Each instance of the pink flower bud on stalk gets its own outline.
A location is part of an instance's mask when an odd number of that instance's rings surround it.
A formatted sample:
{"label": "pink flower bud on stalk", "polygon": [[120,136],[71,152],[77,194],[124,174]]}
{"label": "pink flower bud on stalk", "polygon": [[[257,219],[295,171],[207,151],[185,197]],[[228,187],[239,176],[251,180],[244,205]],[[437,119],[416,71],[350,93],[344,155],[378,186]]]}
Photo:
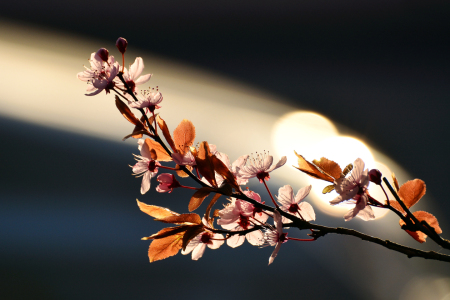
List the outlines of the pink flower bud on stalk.
{"label": "pink flower bud on stalk", "polygon": [[369,180],[374,183],[378,185],[382,184],[381,183],[381,181],[382,173],[377,169],[371,169],[369,173]]}
{"label": "pink flower bud on stalk", "polygon": [[181,187],[180,183],[176,180],[173,174],[165,173],[160,175],[157,178],[157,180],[160,184],[156,187],[156,191],[162,193],[166,192],[171,193],[174,188],[176,188]]}
{"label": "pink flower bud on stalk", "polygon": [[97,54],[99,58],[100,57],[102,61],[107,62],[108,62],[109,54],[108,50],[104,48],[100,48],[96,53],[96,56]]}
{"label": "pink flower bud on stalk", "polygon": [[126,51],[126,50],[128,43],[126,39],[121,37],[119,37],[116,42],[116,46],[118,49],[122,54],[123,55]]}

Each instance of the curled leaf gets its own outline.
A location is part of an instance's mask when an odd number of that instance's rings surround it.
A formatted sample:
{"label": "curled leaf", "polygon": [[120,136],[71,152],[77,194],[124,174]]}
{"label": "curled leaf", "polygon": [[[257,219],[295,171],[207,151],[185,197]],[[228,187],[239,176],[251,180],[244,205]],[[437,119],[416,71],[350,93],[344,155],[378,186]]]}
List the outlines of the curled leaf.
{"label": "curled leaf", "polygon": [[335,189],[334,185],[329,185],[325,187],[322,192],[324,194],[329,193]]}
{"label": "curled leaf", "polygon": [[137,201],[138,206],[142,212],[143,212],[155,218],[156,219],[168,217],[173,216],[178,216],[179,214],[170,210],[166,208],[153,205],[149,205],[142,202],[136,199]]}
{"label": "curled leaf", "polygon": [[131,111],[127,105],[121,100],[120,100],[118,96],[116,94],[115,98],[115,102],[116,106],[120,112],[124,117],[126,119],[131,123],[135,125],[139,124],[140,122]]}
{"label": "curled leaf", "polygon": [[[180,177],[184,178],[189,177],[189,176],[186,172],[181,169],[179,165],[176,165],[175,167],[177,175]],[[185,166],[189,169],[192,170],[192,167],[190,166]]]}
{"label": "curled leaf", "polygon": [[345,168],[342,173],[344,176],[344,177],[348,175],[347,174],[353,169],[353,164],[348,164]]}
{"label": "curled leaf", "polygon": [[210,152],[209,145],[206,141],[203,141],[199,146],[198,154],[195,158],[196,160],[197,168],[200,173],[213,187],[217,187],[217,184],[215,179],[215,175],[214,166],[212,160],[213,160],[213,156]]}
{"label": "curled leaf", "polygon": [[216,193],[209,203],[205,213],[205,217],[208,222],[209,222],[211,227],[212,227],[213,224],[211,223],[214,223],[209,221],[213,219],[210,218],[210,212],[212,208],[219,198],[220,198],[221,194],[217,193]]}
{"label": "curled leaf", "polygon": [[162,131],[165,138],[167,142],[170,146],[174,152],[176,152],[176,148],[173,140],[167,125],[165,121],[158,115],[157,114],[156,119],[157,123],[159,127]]}
{"label": "curled leaf", "polygon": [[394,173],[392,171],[391,177],[392,175],[392,179],[394,183],[394,186],[397,192],[398,192],[400,188],[399,189],[399,184],[397,179]]}
{"label": "curled leaf", "polygon": [[214,155],[210,157],[213,165],[214,171],[218,173],[227,182],[237,191],[241,190],[240,189],[235,177],[233,174],[223,162]]}
{"label": "curled leaf", "polygon": [[148,237],[145,237],[141,239],[143,240],[159,239],[164,238],[173,235],[181,233],[186,231],[191,226],[187,225],[182,225],[184,226],[171,227],[165,228],[160,231],[159,232]]}
{"label": "curled leaf", "polygon": [[203,201],[213,190],[212,188],[207,187],[203,187],[195,192],[193,196],[191,198],[189,203],[188,208],[190,212],[195,210],[196,209],[201,205]]}
{"label": "curled leaf", "polygon": [[316,166],[306,160],[303,156],[298,154],[294,151],[298,158],[298,163],[299,167],[296,167],[296,168],[310,176],[316,178],[316,179],[320,179],[334,183],[334,178],[329,175],[324,173]]}
{"label": "curled leaf", "polygon": [[[429,213],[424,211],[417,211],[412,214],[417,218],[418,222],[423,222],[423,221],[427,222],[428,225],[434,229],[437,234],[441,234],[442,233],[442,229],[440,227],[436,217]],[[421,231],[415,231],[405,230],[409,235],[419,242],[422,243],[426,242],[426,239],[427,235]],[[400,226],[407,225],[404,221],[400,219],[400,223],[399,221]]]}

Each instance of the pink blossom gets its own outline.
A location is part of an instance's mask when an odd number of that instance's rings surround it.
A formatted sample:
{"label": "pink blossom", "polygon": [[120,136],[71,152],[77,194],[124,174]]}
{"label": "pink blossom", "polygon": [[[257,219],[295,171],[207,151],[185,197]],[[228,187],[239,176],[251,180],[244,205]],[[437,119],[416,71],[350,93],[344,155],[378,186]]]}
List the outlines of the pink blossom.
{"label": "pink blossom", "polygon": [[161,164],[159,162],[152,159],[149,149],[144,145],[145,141],[141,138],[138,142],[138,148],[140,151],[141,155],[134,155],[137,162],[134,166],[132,166],[133,175],[136,175],[136,177],[142,177],[141,189],[140,190],[141,194],[145,194],[150,188],[150,181],[158,172],[158,168]]}
{"label": "pink blossom", "polygon": [[267,180],[270,178],[269,173],[274,170],[284,165],[288,159],[284,155],[277,164],[272,166],[273,160],[273,156],[269,155],[269,154],[265,152],[262,154],[257,154],[256,158],[250,158],[250,163],[241,167],[237,169],[238,176],[245,180],[245,179],[249,179],[255,177],[259,179],[261,183],[265,180]]}
{"label": "pink blossom", "polygon": [[287,242],[288,238],[287,237],[287,233],[283,233],[283,227],[282,219],[280,214],[276,209],[273,214],[275,226],[277,228],[273,229],[271,229],[266,231],[264,236],[265,244],[267,244],[271,246],[275,246],[275,248],[269,259],[269,265],[273,262],[279,251],[282,244],[286,242]]}
{"label": "pink blossom", "polygon": [[[141,57],[137,57],[134,62],[130,67],[129,72],[125,67],[124,71],[123,78],[127,84],[136,95],[137,93],[137,86],[145,83],[150,80],[152,74],[141,75],[142,71],[143,71],[144,67],[143,59]],[[124,88],[124,84],[119,80],[117,80],[116,83],[118,87]]]}
{"label": "pink blossom", "polygon": [[162,107],[158,105],[163,99],[163,98],[162,94],[158,91],[147,91],[142,94],[142,97],[139,96],[137,97],[139,101],[134,101],[134,99],[128,102],[130,106],[130,107],[135,108],[141,108],[139,109],[147,108],[152,112],[156,109],[158,109]]}
{"label": "pink blossom", "polygon": [[[233,231],[241,231],[250,229],[254,227],[254,224],[263,224],[267,221],[268,215],[262,212],[262,210],[254,207],[254,205],[246,201],[232,198],[231,203],[219,212],[220,219],[216,222],[225,229]],[[255,230],[243,235],[235,234],[227,239],[227,245],[234,248],[243,244],[245,239],[251,244],[257,246],[262,245],[264,241],[263,238],[263,234],[261,230]],[[260,195],[251,191],[245,191],[247,196],[261,203]]]}
{"label": "pink blossom", "polygon": [[357,216],[366,221],[375,218],[372,208],[368,204],[368,200],[367,187],[369,183],[368,169],[364,170],[364,162],[359,158],[354,161],[354,167],[349,178],[341,178],[336,180],[334,184],[336,192],[340,195],[330,202],[330,204],[335,205],[344,201],[351,200],[347,202],[356,203],[354,208],[347,212],[344,216],[345,220],[348,221]]}
{"label": "pink blossom", "polygon": [[[290,185],[286,185],[280,188],[278,193],[277,200],[281,204],[280,209],[286,212],[295,216],[299,216],[306,221],[310,221],[315,220],[315,213],[312,206],[307,202],[301,202],[309,193],[311,189],[312,185],[299,189],[294,199],[293,189]],[[283,223],[289,222],[286,218],[283,217]]]}
{"label": "pink blossom", "polygon": [[175,178],[173,174],[165,173],[160,175],[157,178],[157,180],[160,184],[156,187],[156,191],[162,193],[166,192],[170,193],[172,192],[174,188],[180,187],[179,183]]}
{"label": "pink blossom", "polygon": [[91,54],[90,60],[89,60],[91,67],[90,69],[85,66],[86,70],[77,74],[77,76],[80,80],[88,83],[87,92],[91,92],[85,95],[91,96],[99,94],[102,90],[106,90],[109,94],[109,90],[113,88],[115,84],[114,80],[118,73],[119,69],[119,65],[115,61],[113,56],[109,56],[107,62],[103,61],[99,54],[103,48],[98,51]]}
{"label": "pink blossom", "polygon": [[[207,247],[211,249],[218,249],[224,242],[224,238],[222,234],[214,233],[210,231],[206,230],[198,235],[192,239],[186,247],[186,249],[180,252],[184,255],[188,254],[192,252],[192,260],[197,260],[201,258],[206,248]],[[204,218],[203,223],[207,228],[211,228]]]}
{"label": "pink blossom", "polygon": [[[244,155],[240,157],[235,161],[231,165],[228,155],[224,153],[217,151],[216,147],[217,146],[213,144],[209,144],[210,149],[210,153],[214,155],[225,164],[235,177],[238,184],[239,185],[245,185],[248,181],[248,179],[244,179],[240,177],[237,173],[237,170],[246,164],[247,158],[248,160],[249,155]],[[221,186],[224,180],[222,176],[217,173],[215,173],[215,178],[218,186]],[[206,178],[205,180],[201,180],[205,182],[207,182]]]}

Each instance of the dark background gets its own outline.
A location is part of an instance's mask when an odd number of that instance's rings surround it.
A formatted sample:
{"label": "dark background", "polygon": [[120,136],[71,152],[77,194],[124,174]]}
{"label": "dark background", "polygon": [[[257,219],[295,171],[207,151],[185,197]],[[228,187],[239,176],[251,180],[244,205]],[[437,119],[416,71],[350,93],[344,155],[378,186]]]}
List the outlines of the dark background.
{"label": "dark background", "polygon": [[[443,1],[308,1],[294,2],[248,1],[98,1],[94,2],[64,1],[18,1],[2,4],[0,18],[86,37],[114,41],[121,35],[138,47],[173,60],[207,69],[288,99],[292,105],[299,105],[321,113],[335,121],[351,128],[401,165],[413,176],[424,180],[436,210],[432,212],[440,221],[446,237],[449,228],[448,215],[450,208],[446,195],[449,143],[449,61],[450,3]],[[376,299],[397,298],[410,277],[428,273],[450,275],[444,263],[418,261],[350,238],[332,237],[306,245],[285,245],[272,267],[265,266],[272,249],[255,250],[249,247],[234,250],[224,247],[217,252],[207,251],[201,261],[195,262],[181,255],[149,265],[146,257],[147,243],[138,240],[160,229],[136,208],[132,200],[138,196],[137,184],[123,160],[129,157],[131,147],[33,125],[3,117],[0,126],[2,165],[2,252],[0,288],[7,299],[84,299],[208,298],[219,299],[259,297],[265,299],[276,297],[291,298]],[[393,270],[375,266],[375,261],[393,268],[397,264],[403,268],[397,283],[388,283]],[[323,225],[344,226],[342,220],[324,218]],[[165,205],[170,200],[153,195],[155,205]],[[171,203],[170,207],[181,212],[185,206]],[[358,229],[359,222],[344,224]]]}

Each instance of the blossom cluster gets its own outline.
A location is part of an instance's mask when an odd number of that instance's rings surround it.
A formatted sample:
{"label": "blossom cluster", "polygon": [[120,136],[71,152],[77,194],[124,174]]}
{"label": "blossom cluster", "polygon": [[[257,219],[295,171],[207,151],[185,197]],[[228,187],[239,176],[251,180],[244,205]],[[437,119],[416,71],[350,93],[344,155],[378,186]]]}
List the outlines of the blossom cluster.
{"label": "blossom cluster", "polygon": [[[120,37],[115,44],[122,55],[122,66],[104,47],[92,53],[89,60],[91,67],[77,74],[78,78],[88,84],[86,96],[95,96],[103,91],[107,94],[114,92],[116,106],[125,119],[134,125],[132,133],[124,138],[136,138],[140,154],[134,154],[136,163],[131,166],[133,175],[142,178],[140,191],[144,196],[151,188],[151,181],[156,177],[156,193],[171,193],[178,188],[190,189],[195,191],[188,203],[189,213],[180,214],[165,208],[138,202],[139,209],[161,222],[175,224],[143,239],[152,240],[149,251],[150,262],[161,260],[178,253],[191,254],[194,261],[202,257],[206,248],[217,249],[225,243],[233,248],[243,245],[246,239],[250,245],[259,247],[274,246],[274,250],[269,259],[269,265],[273,262],[283,244],[290,240],[303,242],[314,241],[324,234],[313,227],[316,215],[311,204],[304,200],[310,193],[312,185],[299,188],[295,194],[292,185],[281,186],[274,198],[267,184],[270,173],[286,165],[286,155],[276,161],[267,151],[254,154],[242,154],[232,164],[228,155],[218,150],[216,145],[203,141],[194,146],[196,135],[194,126],[190,120],[182,120],[171,134],[163,118],[155,110],[160,109],[163,97],[159,89],[140,90],[139,86],[151,80],[151,74],[143,75],[144,63],[142,57],[137,57],[127,70],[124,65],[128,42]],[[366,169],[363,161],[359,158],[342,170],[338,164],[326,158],[310,162],[297,153],[299,170],[311,177],[329,182],[323,193],[335,191],[337,195],[329,204],[351,203],[355,206],[344,215],[346,222],[357,216],[365,221],[374,220],[375,216],[372,207],[378,207],[390,209],[401,217],[400,226],[419,242],[424,242],[427,235],[438,234],[442,232],[434,216],[426,212],[409,213],[409,208],[416,203],[425,192],[425,184],[419,180],[407,183],[400,188],[394,176],[393,180],[400,200],[377,200],[368,193],[368,186],[370,182],[383,188],[380,171]],[[264,185],[272,206],[265,203],[261,195],[245,187],[252,178]],[[284,230],[292,227],[311,230],[308,238],[297,238],[289,236]],[[211,194],[208,206],[203,216],[193,213]],[[212,210],[221,196],[227,197],[223,208]],[[179,182],[187,177],[193,179],[197,187],[187,186]],[[142,116],[137,118],[130,109],[137,109]],[[428,226],[428,231],[418,225],[424,221]]]}

